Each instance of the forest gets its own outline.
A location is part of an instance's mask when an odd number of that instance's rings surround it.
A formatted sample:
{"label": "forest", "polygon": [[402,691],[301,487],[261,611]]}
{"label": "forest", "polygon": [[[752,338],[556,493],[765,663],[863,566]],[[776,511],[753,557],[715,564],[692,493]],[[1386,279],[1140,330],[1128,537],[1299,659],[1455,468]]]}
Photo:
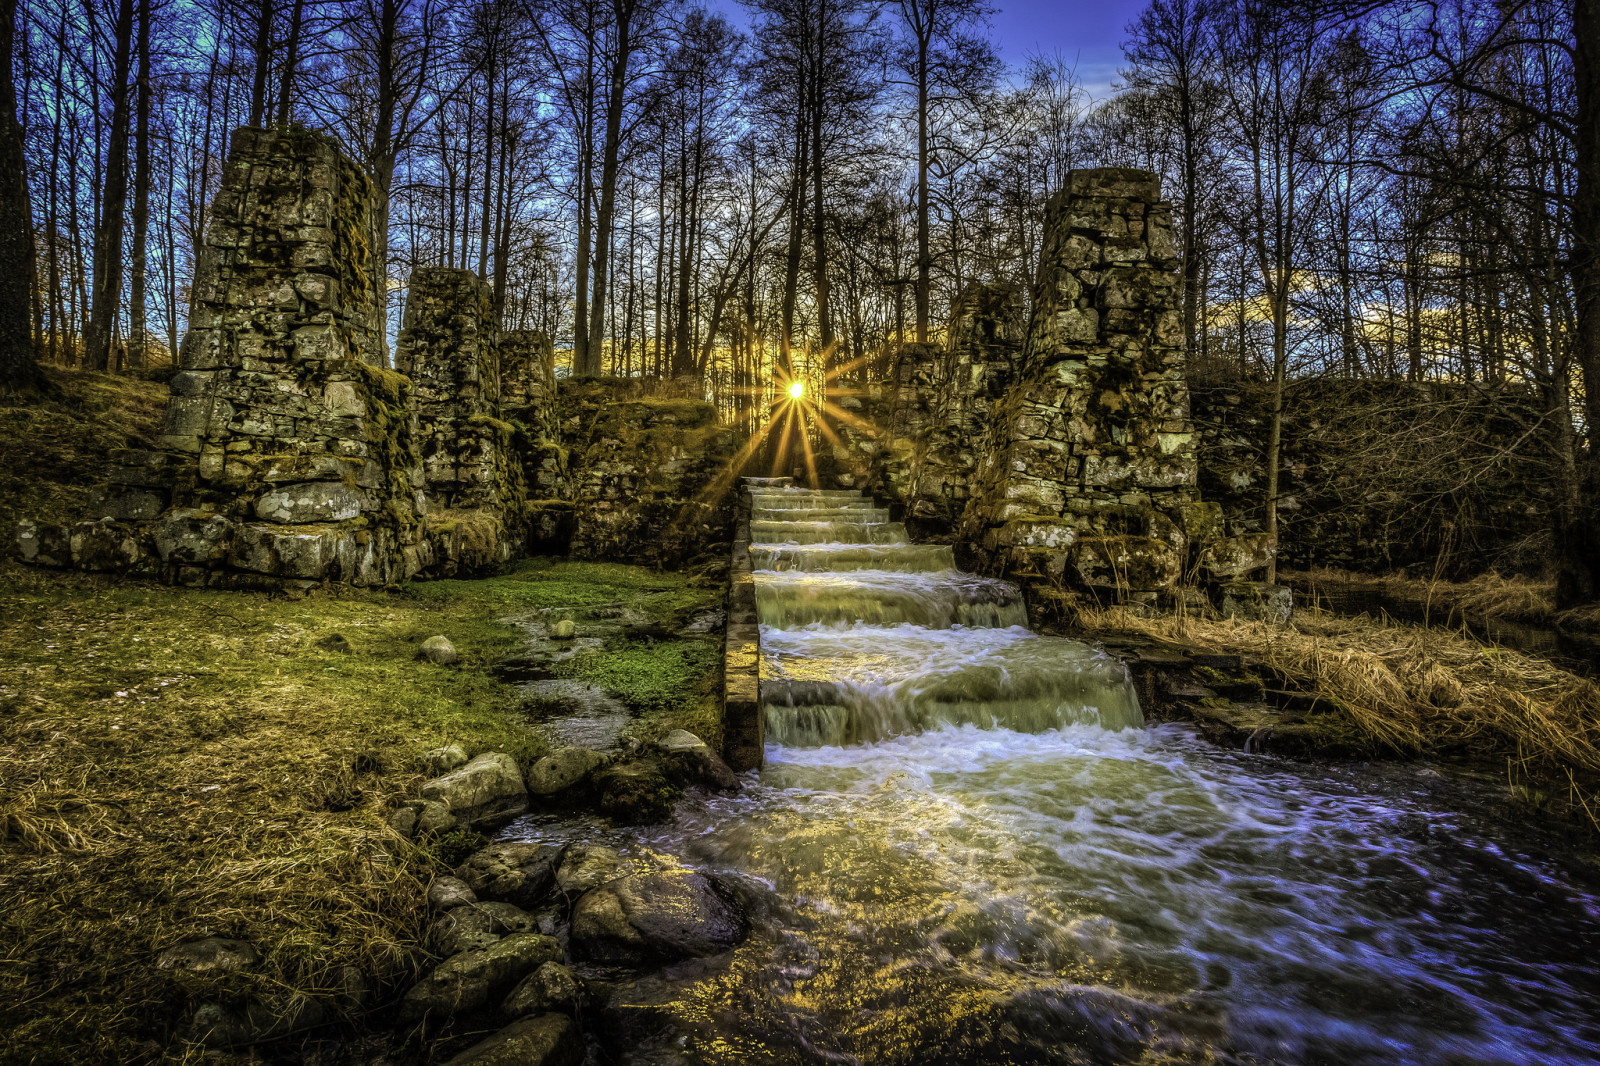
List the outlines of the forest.
{"label": "forest", "polygon": [[455,6],[426,0],[94,0],[68,6],[19,0],[9,50],[28,235],[12,284],[27,280],[29,349],[47,364],[116,369],[169,364],[185,328],[190,278],[234,127],[298,123],[335,132],[376,181],[372,269],[389,306],[385,351],[402,321],[410,272],[429,263],[465,267],[488,279],[505,328],[544,330],[573,374],[696,378],[727,415],[759,423],[777,386],[771,367],[817,378],[882,376],[895,343],[941,338],[950,299],[974,282],[1032,283],[1045,203],[1074,166],[1123,165],[1157,170],[1175,210],[1183,263],[1183,325],[1192,367],[1273,379],[1331,377],[1512,384],[1535,394],[1547,421],[1528,441],[1555,463],[1575,597],[1600,596],[1591,566],[1598,463],[1585,440],[1598,412],[1596,352],[1593,5],[1585,1],[1282,4],[1257,0],[1155,0],[1126,27],[1125,62],[1111,92],[1093,98],[1064,49],[1033,54],[1017,69],[1000,61],[983,0],[753,0],[727,13],[661,0],[511,0]]}

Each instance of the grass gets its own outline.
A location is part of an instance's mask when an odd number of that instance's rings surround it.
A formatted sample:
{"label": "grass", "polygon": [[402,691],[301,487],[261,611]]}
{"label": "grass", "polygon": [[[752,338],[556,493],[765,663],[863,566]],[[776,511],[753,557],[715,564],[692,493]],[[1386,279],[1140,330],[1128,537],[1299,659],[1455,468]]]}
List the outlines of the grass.
{"label": "grass", "polygon": [[0,398],[0,541],[9,542],[17,520],[27,518],[73,521],[100,517],[92,511],[107,455],[118,448],[147,446],[159,430],[169,391],[163,380],[45,367],[46,375],[59,391],[58,398],[17,403]]}
{"label": "grass", "polygon": [[1593,788],[1600,775],[1600,682],[1568,672],[1544,660],[1481,643],[1457,631],[1299,609],[1291,626],[1180,615],[1143,618],[1118,608],[1084,610],[1079,621],[1089,631],[1115,629],[1248,654],[1301,689],[1316,693],[1365,737],[1392,752],[1504,760],[1513,779],[1551,780],[1568,787],[1571,809],[1600,830]]}
{"label": "grass", "polygon": [[1465,617],[1469,622],[1511,622],[1544,627],[1562,627],[1600,632],[1600,604],[1557,611],[1554,581],[1488,572],[1464,582],[1412,578],[1399,574],[1377,576],[1326,568],[1308,571],[1283,573],[1284,580],[1303,587],[1334,586],[1352,587],[1399,600],[1418,611],[1427,610],[1444,619]]}
{"label": "grass", "polygon": [[[293,599],[242,592],[185,589],[0,567],[0,659],[9,665],[0,681],[0,897],[0,1012],[7,1020],[0,1062],[177,1062],[176,1027],[195,998],[318,997],[335,1004],[353,965],[379,991],[397,990],[419,966],[425,881],[473,843],[449,838],[420,848],[393,834],[384,820],[394,799],[413,792],[425,774],[421,753],[450,741],[533,760],[546,744],[516,711],[519,694],[482,668],[520,643],[521,629],[498,619],[530,610],[625,606],[662,621],[716,602],[720,592],[682,575],[611,565],[531,562],[500,578],[419,583],[397,592],[347,592]],[[704,639],[621,645],[571,669],[645,709],[642,728],[698,725],[712,676]],[[221,980],[181,979],[154,969],[154,957],[168,945],[209,935],[231,935],[255,943],[265,958],[256,972]],[[444,669],[416,659],[417,645],[436,632],[449,636],[463,656],[462,666]],[[320,638],[342,633],[354,649],[348,654],[319,648]]]}

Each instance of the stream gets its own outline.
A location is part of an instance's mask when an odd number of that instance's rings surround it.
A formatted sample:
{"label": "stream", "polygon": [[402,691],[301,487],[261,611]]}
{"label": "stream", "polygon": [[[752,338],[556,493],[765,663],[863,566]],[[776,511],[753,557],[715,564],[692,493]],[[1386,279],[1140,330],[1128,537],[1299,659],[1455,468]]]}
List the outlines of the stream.
{"label": "stream", "polygon": [[1592,860],[1551,834],[1505,821],[1494,783],[1447,775],[1424,764],[1306,765],[1212,747],[1184,725],[1145,726],[1122,663],[1083,643],[1032,634],[1014,586],[956,571],[946,547],[907,544],[904,532],[860,494],[757,485],[751,495],[768,762],[738,793],[691,795],[668,825],[614,829],[595,819],[533,816],[512,824],[511,837],[565,842],[584,838],[718,872],[739,886],[754,919],[752,936],[733,952],[631,983],[599,984],[607,1000],[594,1024],[614,1061],[638,1063],[885,1063],[1571,1064],[1600,1062],[1600,880]]}

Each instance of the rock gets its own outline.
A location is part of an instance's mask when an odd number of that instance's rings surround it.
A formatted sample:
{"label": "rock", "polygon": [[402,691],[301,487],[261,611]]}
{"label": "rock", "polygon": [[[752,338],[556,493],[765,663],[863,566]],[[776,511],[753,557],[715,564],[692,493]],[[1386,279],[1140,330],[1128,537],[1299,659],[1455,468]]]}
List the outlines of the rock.
{"label": "rock", "polygon": [[626,875],[630,872],[630,865],[619,853],[610,848],[592,844],[576,844],[568,847],[556,869],[555,879],[558,890],[570,898],[576,898],[591,889]]}
{"label": "rock", "polygon": [[523,979],[507,997],[502,1007],[502,1016],[512,1019],[551,1012],[570,1014],[576,1013],[582,993],[582,987],[571,970],[557,962],[548,962]]}
{"label": "rock", "polygon": [[521,814],[527,809],[527,793],[520,770],[509,755],[490,752],[481,754],[460,768],[426,782],[421,789],[422,799],[443,804],[459,823],[469,826]]}
{"label": "rock", "polygon": [[414,807],[406,806],[397,809],[391,813],[388,819],[388,824],[400,835],[409,838],[415,834],[417,825],[418,811]]}
{"label": "rock", "polygon": [[484,1007],[497,995],[546,962],[555,961],[561,957],[561,945],[553,938],[534,933],[515,933],[482,948],[464,951],[449,958],[404,995],[399,1008],[399,1021],[406,1023],[429,1017],[442,1017],[473,1012]]}
{"label": "rock", "polygon": [[554,882],[554,871],[564,849],[555,845],[517,842],[492,845],[473,854],[456,870],[457,875],[481,897],[508,902],[527,908],[536,907],[547,895]]}
{"label": "rock", "polygon": [[572,916],[571,941],[575,952],[593,961],[633,965],[665,964],[722,953],[742,941],[748,932],[747,921],[727,890],[707,875],[680,870],[628,876],[592,889],[579,899]]}
{"label": "rock", "polygon": [[430,939],[440,954],[450,956],[462,951],[486,947],[509,934],[536,931],[536,919],[509,903],[491,901],[471,903],[454,908],[434,921],[429,930]]}
{"label": "rock", "polygon": [[365,498],[359,490],[339,482],[311,482],[305,484],[280,487],[266,492],[255,503],[255,514],[259,519],[285,524],[298,524],[347,521],[360,515]]}
{"label": "rock", "polygon": [[467,763],[468,756],[464,748],[457,743],[427,751],[422,758],[429,772],[437,775],[450,772]]}
{"label": "rock", "polygon": [[1278,624],[1287,623],[1293,616],[1293,592],[1289,587],[1266,584],[1262,582],[1235,581],[1223,586],[1221,613],[1224,617],[1240,618]]}
{"label": "rock", "polygon": [[188,1040],[211,1047],[237,1047],[276,1040],[322,1024],[329,1020],[327,1008],[318,1000],[294,997],[278,1004],[251,999],[240,1008],[218,1002],[204,1002],[196,1009],[188,1024]]}
{"label": "rock", "polygon": [[739,779],[717,753],[698,737],[686,730],[674,729],[658,742],[664,765],[681,783],[700,784],[713,789],[723,790],[738,789]]}
{"label": "rock", "polygon": [[624,824],[646,824],[663,821],[669,818],[680,791],[666,776],[659,764],[648,759],[607,767],[595,776],[595,785],[600,795],[600,807],[606,813]]}
{"label": "rock", "polygon": [[576,632],[575,623],[570,619],[560,619],[551,626],[549,631],[551,639],[564,641],[574,639]]}
{"label": "rock", "polygon": [[578,785],[608,761],[605,754],[579,746],[567,746],[539,759],[527,773],[527,789],[533,795],[553,795]]}
{"label": "rock", "polygon": [[437,911],[443,911],[477,902],[477,896],[470,886],[460,878],[449,876],[442,876],[435,879],[429,887],[427,896],[430,906]]}
{"label": "rock", "polygon": [[318,639],[315,643],[315,647],[325,651],[348,654],[353,650],[348,640],[342,634],[334,633]]}
{"label": "rock", "polygon": [[562,1014],[544,1014],[515,1022],[449,1060],[445,1066],[579,1066],[585,1055],[584,1044],[576,1026],[570,1018]]}
{"label": "rock", "polygon": [[259,962],[259,953],[249,942],[219,937],[211,937],[174,946],[161,953],[157,960],[157,968],[163,970],[179,970],[195,974],[222,974],[251,968]]}
{"label": "rock", "polygon": [[436,635],[429,638],[422,644],[418,654],[418,658],[423,658],[438,665],[447,666],[457,664],[459,656],[452,642],[442,635]]}
{"label": "rock", "polygon": [[457,828],[458,821],[448,806],[440,801],[420,801],[417,811],[416,832],[420,834],[445,834]]}

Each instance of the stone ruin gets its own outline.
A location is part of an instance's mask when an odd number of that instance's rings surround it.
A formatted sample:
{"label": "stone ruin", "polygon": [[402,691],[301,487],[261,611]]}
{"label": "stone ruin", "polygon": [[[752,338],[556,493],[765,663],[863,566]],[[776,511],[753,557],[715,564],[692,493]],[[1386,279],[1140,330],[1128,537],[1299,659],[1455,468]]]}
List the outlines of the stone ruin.
{"label": "stone ruin", "polygon": [[[483,284],[465,271],[418,270],[396,356],[406,374],[375,367],[382,318],[369,267],[370,181],[330,137],[300,128],[236,130],[197,264],[190,321],[157,447],[111,456],[103,519],[69,526],[24,521],[17,536],[23,559],[42,565],[144,573],[187,584],[278,586],[332,581],[381,586],[422,574],[480,569],[504,560],[525,537],[524,476],[513,446],[517,428],[499,418],[499,339]],[[534,386],[518,384],[538,427],[553,425],[547,359]]]}
{"label": "stone ruin", "polygon": [[[1073,172],[1047,206],[1040,268],[1026,315],[1020,291],[1000,285],[972,285],[953,304],[946,345],[901,345],[889,388],[869,391],[857,405],[879,429],[840,426],[826,469],[840,484],[864,486],[898,504],[912,530],[925,538],[953,541],[967,563],[1020,582],[1037,618],[1065,611],[1079,594],[1145,603],[1184,601],[1197,583],[1218,587],[1268,565],[1273,547],[1261,536],[1225,537],[1220,508],[1198,496],[1197,436],[1190,420],[1178,291],[1180,278],[1170,216],[1153,173],[1104,167]],[[1234,584],[1236,600],[1250,592]]]}

